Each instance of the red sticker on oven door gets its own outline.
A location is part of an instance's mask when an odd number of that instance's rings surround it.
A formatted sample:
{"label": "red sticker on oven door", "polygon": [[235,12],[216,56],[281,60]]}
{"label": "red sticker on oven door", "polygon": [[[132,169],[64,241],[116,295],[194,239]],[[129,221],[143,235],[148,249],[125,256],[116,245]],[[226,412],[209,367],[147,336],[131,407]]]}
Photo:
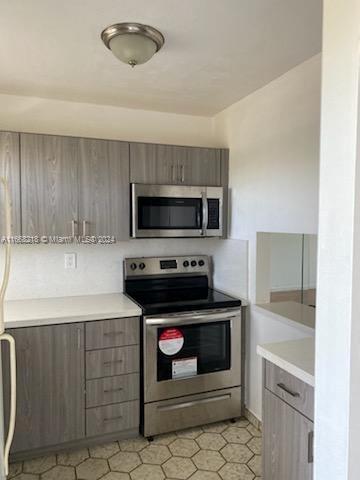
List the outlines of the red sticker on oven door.
{"label": "red sticker on oven door", "polygon": [[158,344],[161,352],[167,355],[171,356],[177,354],[182,348],[184,344],[184,337],[180,330],[176,328],[170,328],[164,330],[160,335]]}

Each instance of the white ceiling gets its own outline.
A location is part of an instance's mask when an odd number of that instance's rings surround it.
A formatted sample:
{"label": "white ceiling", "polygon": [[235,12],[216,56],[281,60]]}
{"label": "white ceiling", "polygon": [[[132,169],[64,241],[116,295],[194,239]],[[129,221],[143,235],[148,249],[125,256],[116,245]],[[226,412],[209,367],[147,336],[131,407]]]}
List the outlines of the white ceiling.
{"label": "white ceiling", "polygon": [[[244,97],[321,50],[321,0],[1,0],[0,25],[0,92],[5,93],[114,105],[135,108],[210,116]],[[110,24],[125,21],[135,21],[149,24],[161,30],[166,40],[163,49],[146,64],[132,69],[119,61],[105,48],[100,39],[101,30]]]}

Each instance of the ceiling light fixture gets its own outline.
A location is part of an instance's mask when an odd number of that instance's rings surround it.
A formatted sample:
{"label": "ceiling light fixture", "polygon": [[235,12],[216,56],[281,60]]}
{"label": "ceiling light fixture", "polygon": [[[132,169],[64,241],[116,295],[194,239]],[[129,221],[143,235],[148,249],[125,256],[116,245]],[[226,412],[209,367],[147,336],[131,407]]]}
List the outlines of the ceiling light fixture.
{"label": "ceiling light fixture", "polygon": [[131,23],[127,22],[112,25],[103,30],[101,34],[102,40],[108,49],[110,49],[115,56],[123,62],[128,64],[133,67],[146,62],[163,46],[165,40],[161,32],[150,26],[137,23]]}

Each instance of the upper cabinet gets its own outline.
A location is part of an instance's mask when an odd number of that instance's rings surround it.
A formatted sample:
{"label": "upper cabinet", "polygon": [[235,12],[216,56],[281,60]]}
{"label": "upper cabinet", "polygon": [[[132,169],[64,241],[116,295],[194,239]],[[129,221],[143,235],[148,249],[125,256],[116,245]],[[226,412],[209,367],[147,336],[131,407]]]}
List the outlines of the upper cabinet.
{"label": "upper cabinet", "polygon": [[22,218],[22,235],[51,235],[68,236],[76,234],[76,223],[78,219],[78,176],[79,142],[77,138],[47,135],[29,134],[21,134],[21,196]]}
{"label": "upper cabinet", "polygon": [[[11,224],[11,231],[12,235],[19,235],[21,231],[20,206],[20,168],[19,145],[19,134],[11,132],[0,132],[0,175],[7,179],[10,192],[11,212],[12,223]],[[0,217],[0,235],[5,235],[4,212]],[[1,204],[3,201],[3,189],[0,185],[0,192]]]}
{"label": "upper cabinet", "polygon": [[118,240],[129,239],[129,144],[124,142],[43,135],[21,134],[21,177],[22,199],[22,235],[48,235],[71,236],[80,235],[113,236]]}
{"label": "upper cabinet", "polygon": [[124,142],[89,139],[80,139],[79,200],[79,218],[81,223],[80,227],[82,235],[96,235],[115,236],[117,240],[125,240],[129,238],[129,144]]}
{"label": "upper cabinet", "polygon": [[219,149],[195,147],[189,147],[151,144],[137,143],[130,143],[130,183],[169,184],[200,185],[217,186],[221,186],[221,157]]}

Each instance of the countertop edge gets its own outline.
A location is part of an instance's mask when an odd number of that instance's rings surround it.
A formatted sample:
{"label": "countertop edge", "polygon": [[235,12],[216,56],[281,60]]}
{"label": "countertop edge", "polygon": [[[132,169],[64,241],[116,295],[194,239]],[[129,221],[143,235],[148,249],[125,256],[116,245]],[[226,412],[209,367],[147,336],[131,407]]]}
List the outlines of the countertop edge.
{"label": "countertop edge", "polygon": [[261,306],[261,304],[253,304],[252,303],[251,308],[263,314],[267,314],[268,315],[272,318],[287,324],[293,326],[302,330],[306,333],[312,335],[314,334],[315,328],[307,325],[291,318],[275,312],[273,312]]}
{"label": "countertop edge", "polygon": [[297,366],[277,355],[273,353],[268,351],[265,346],[257,345],[257,353],[258,355],[286,371],[309,385],[313,387],[315,386],[315,377],[301,368]]}

